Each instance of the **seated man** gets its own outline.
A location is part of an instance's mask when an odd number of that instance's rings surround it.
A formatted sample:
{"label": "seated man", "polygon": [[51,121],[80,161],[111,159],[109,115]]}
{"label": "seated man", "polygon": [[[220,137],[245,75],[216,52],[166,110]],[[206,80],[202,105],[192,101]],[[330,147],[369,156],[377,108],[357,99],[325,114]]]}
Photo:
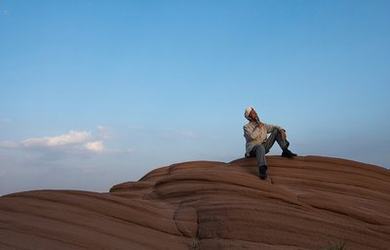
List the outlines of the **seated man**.
{"label": "seated man", "polygon": [[[283,151],[281,156],[291,158],[298,155],[292,152],[288,149],[289,143],[287,140],[285,130],[281,127],[264,123],[261,122],[254,108],[252,107],[247,107],[244,114],[249,121],[243,128],[244,130],[244,136],[246,140],[246,150],[245,157],[256,157],[257,161],[257,165],[259,169],[259,177],[263,180],[267,178],[267,165],[265,156],[269,151],[273,145],[276,140],[280,147]],[[266,137],[269,132],[270,136]]]}

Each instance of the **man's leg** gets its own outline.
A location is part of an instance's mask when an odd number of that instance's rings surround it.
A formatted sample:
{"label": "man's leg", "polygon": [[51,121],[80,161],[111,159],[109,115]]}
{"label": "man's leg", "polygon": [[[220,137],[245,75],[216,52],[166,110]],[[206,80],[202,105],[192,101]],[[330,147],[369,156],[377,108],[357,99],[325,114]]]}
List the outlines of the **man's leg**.
{"label": "man's leg", "polygon": [[289,145],[289,142],[285,139],[284,141],[279,130],[280,129],[274,128],[271,133],[263,144],[265,149],[265,153],[268,153],[276,140],[280,147],[283,151],[287,149]]}
{"label": "man's leg", "polygon": [[274,128],[271,133],[269,137],[267,139],[263,144],[265,148],[265,153],[268,153],[276,140],[277,142],[282,150],[283,150],[282,156],[284,157],[291,158],[298,155],[289,150],[288,148],[290,144],[287,140],[288,139],[283,139],[280,131],[276,128]]}
{"label": "man's leg", "polygon": [[259,175],[261,179],[266,179],[267,175],[267,164],[266,160],[265,155],[266,154],[264,146],[260,144],[261,145],[257,145],[252,149],[251,154],[255,154],[259,171]]}

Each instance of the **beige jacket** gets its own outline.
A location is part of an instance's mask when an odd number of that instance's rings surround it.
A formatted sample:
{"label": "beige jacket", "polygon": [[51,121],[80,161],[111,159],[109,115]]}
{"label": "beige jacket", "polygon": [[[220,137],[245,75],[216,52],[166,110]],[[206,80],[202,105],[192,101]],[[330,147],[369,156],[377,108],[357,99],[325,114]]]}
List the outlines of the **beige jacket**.
{"label": "beige jacket", "polygon": [[275,127],[279,129],[283,129],[280,127],[275,125],[263,123],[260,127],[258,126],[257,122],[252,121],[243,126],[244,134],[244,136],[246,140],[246,151],[245,156],[248,156],[255,145],[261,144],[266,141],[268,132],[269,133],[273,131],[271,130]]}

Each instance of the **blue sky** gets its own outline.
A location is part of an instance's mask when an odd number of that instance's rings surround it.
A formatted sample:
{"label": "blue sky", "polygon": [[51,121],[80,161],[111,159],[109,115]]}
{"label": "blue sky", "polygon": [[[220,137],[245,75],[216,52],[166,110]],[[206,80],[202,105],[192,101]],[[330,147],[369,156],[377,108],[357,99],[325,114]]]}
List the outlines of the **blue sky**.
{"label": "blue sky", "polygon": [[[0,5],[0,194],[32,189],[52,188],[106,191],[114,184],[138,179],[152,169],[172,163],[191,160],[206,160],[229,161],[243,156],[245,147],[242,126],[246,122],[243,113],[246,106],[253,105],[263,121],[285,127],[292,145],[291,149],[301,155],[320,155],[340,157],[390,167],[390,103],[389,99],[390,81],[390,1],[384,1],[111,1],[31,1],[1,0]],[[271,153],[280,154],[276,144]]]}

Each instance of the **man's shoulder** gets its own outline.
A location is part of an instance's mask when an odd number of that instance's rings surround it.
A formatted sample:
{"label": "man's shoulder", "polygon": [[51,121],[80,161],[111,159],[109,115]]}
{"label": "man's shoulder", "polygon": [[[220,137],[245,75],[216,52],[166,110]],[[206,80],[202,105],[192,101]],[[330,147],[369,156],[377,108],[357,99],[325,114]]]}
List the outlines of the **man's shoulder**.
{"label": "man's shoulder", "polygon": [[253,126],[252,122],[249,122],[244,125],[243,124],[243,128],[247,128]]}

